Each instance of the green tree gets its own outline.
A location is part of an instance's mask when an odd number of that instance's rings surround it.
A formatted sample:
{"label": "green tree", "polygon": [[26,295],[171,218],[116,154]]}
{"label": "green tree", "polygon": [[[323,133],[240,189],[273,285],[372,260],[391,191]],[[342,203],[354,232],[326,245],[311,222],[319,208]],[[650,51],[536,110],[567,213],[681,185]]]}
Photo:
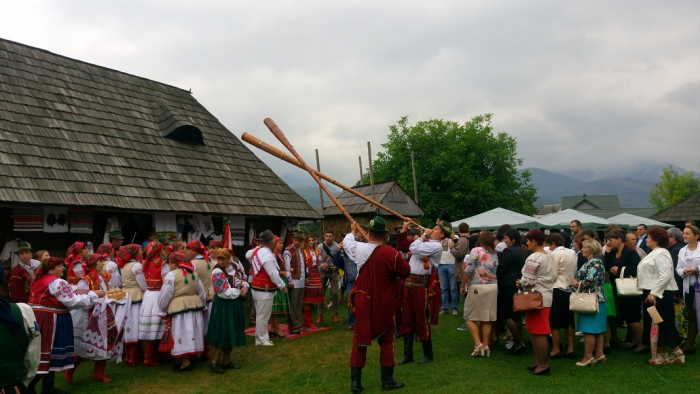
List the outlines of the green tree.
{"label": "green tree", "polygon": [[675,170],[672,164],[663,169],[660,179],[650,191],[650,201],[657,209],[661,210],[677,203],[689,196],[700,191],[700,179],[696,178],[693,172],[688,171],[682,174]]}
{"label": "green tree", "polygon": [[[382,145],[386,151],[377,153],[377,159],[373,161],[373,166],[375,182],[397,180],[412,196],[413,182],[410,151],[414,151],[419,203],[427,219],[433,220],[440,214],[446,220],[459,220],[498,207],[504,208],[527,214],[535,214],[536,189],[531,182],[531,176],[528,170],[519,175],[517,168],[522,165],[522,160],[516,157],[516,140],[506,133],[493,133],[490,113],[475,117],[463,124],[451,121],[433,119],[409,125],[407,117],[403,117],[395,124],[390,127],[388,142]],[[369,183],[368,174],[363,183]]]}

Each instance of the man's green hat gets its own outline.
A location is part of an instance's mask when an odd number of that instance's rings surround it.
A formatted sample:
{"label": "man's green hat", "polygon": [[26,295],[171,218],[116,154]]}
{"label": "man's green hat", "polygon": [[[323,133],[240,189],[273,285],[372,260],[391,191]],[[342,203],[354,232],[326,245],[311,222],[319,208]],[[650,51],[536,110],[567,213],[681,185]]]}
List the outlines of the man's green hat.
{"label": "man's green hat", "polygon": [[16,254],[17,252],[17,254],[28,251],[31,252],[32,250],[31,244],[25,241],[18,241],[17,246]]}
{"label": "man's green hat", "polygon": [[453,232],[452,225],[448,222],[443,221],[442,223],[437,223],[437,226],[440,227],[444,234],[446,238],[450,238],[451,237]]}
{"label": "man's green hat", "polygon": [[380,216],[375,216],[369,223],[368,225],[364,226],[366,228],[372,231],[377,232],[387,232],[390,230],[387,227],[385,220]]}
{"label": "man's green hat", "polygon": [[124,238],[121,230],[111,230],[109,234],[109,239],[123,240]]}
{"label": "man's green hat", "polygon": [[301,231],[296,231],[292,236],[293,240],[294,239],[304,240],[305,237]]}

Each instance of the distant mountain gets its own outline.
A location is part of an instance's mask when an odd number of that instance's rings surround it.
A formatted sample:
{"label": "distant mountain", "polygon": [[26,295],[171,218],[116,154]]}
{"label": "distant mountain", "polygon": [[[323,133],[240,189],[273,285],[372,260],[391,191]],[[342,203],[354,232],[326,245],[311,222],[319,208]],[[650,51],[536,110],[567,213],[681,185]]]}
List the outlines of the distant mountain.
{"label": "distant mountain", "polygon": [[[319,190],[318,186],[314,187],[308,186],[300,186],[290,185],[290,187],[308,202],[312,207],[317,208],[321,207],[320,197]],[[336,196],[342,191],[342,190],[332,185],[326,184],[330,191]],[[328,196],[324,192],[323,197],[325,205],[332,204]]]}
{"label": "distant mountain", "polygon": [[646,208],[651,206],[649,202],[649,193],[658,177],[652,182],[624,177],[599,179],[594,181],[582,181],[572,177],[555,173],[539,168],[530,168],[533,184],[538,188],[536,206],[540,207],[545,204],[556,204],[561,203],[561,197],[568,196],[615,194],[619,196],[620,204],[622,208]]}

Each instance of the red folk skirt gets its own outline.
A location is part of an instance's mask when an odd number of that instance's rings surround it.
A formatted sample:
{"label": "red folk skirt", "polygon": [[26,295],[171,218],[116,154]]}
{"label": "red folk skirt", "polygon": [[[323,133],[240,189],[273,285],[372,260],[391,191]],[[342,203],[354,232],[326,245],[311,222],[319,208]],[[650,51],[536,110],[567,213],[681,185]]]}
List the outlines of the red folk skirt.
{"label": "red folk skirt", "polygon": [[322,285],[320,274],[317,267],[315,266],[309,268],[307,277],[308,283],[305,288],[303,303],[314,303],[325,302],[325,298]]}

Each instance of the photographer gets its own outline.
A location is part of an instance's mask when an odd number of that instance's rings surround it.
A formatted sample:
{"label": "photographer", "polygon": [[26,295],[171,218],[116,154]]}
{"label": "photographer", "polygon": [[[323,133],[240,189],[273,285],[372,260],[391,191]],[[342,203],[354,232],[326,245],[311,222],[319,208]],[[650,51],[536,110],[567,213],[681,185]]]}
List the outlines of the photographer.
{"label": "photographer", "polygon": [[[317,253],[320,257],[320,263],[319,272],[321,276],[321,280],[323,287],[324,297],[328,286],[328,282],[330,282],[332,306],[334,314],[333,317],[334,324],[339,322],[338,314],[339,302],[339,274],[338,269],[332,261],[333,254],[339,250],[339,245],[334,240],[334,234],[333,230],[327,230],[324,235],[324,241],[316,246]],[[318,316],[316,323],[321,323],[323,319],[324,302],[318,304],[317,309]]]}

